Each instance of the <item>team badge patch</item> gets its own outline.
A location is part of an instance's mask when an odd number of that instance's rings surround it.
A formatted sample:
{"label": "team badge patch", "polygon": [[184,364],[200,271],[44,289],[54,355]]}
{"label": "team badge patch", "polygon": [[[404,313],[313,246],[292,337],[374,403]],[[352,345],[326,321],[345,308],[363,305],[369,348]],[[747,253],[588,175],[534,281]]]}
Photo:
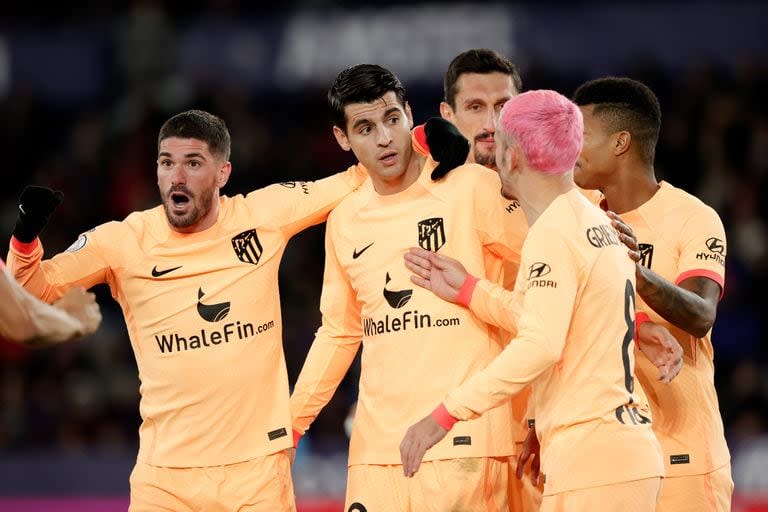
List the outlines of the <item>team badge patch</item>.
{"label": "team badge patch", "polygon": [[446,238],[443,218],[431,218],[423,220],[418,223],[419,237],[419,246],[426,250],[436,252],[446,243]]}

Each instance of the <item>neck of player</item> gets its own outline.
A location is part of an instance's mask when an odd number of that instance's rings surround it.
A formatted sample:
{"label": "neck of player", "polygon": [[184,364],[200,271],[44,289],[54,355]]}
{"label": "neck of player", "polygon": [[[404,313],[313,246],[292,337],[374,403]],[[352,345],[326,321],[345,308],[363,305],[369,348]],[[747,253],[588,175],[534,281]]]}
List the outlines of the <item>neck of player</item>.
{"label": "neck of player", "polygon": [[573,170],[560,175],[552,175],[533,170],[526,170],[521,173],[518,183],[518,198],[529,225],[532,226],[539,217],[555,199],[575,188],[573,180]]}
{"label": "neck of player", "polygon": [[609,209],[619,214],[634,210],[649,201],[660,188],[652,166],[639,166],[634,168],[613,173],[613,179],[606,183],[601,189]]}

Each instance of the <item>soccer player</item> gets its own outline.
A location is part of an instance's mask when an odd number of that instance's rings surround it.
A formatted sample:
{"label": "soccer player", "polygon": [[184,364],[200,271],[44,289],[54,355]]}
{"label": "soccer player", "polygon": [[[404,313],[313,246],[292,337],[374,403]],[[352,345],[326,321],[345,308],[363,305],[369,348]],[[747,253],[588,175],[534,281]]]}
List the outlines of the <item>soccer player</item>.
{"label": "soccer player", "polygon": [[[516,66],[507,58],[494,50],[480,48],[465,51],[456,56],[448,66],[444,79],[444,100],[440,105],[440,115],[455,125],[459,132],[470,141],[471,147],[467,161],[480,164],[496,171],[495,130],[495,121],[502,107],[508,100],[522,91],[522,81]],[[530,478],[517,478],[510,475],[509,512],[534,512],[540,507],[542,487],[533,485]],[[525,391],[512,398],[513,422],[510,426],[514,431],[516,443],[516,456],[523,452],[523,445],[528,433],[527,417],[533,415],[533,410],[528,408],[530,391]],[[517,273],[517,266],[504,269],[504,286],[508,289],[513,289]],[[517,472],[517,463],[509,465],[511,470]],[[513,200],[509,207],[520,207]]]}
{"label": "soccer player", "polygon": [[465,510],[506,512],[509,459],[515,448],[509,404],[494,408],[486,416],[464,424],[426,455],[428,469],[415,480],[404,478],[397,445],[407,426],[420,417],[421,411],[441,398],[443,389],[457,385],[491,361],[502,350],[504,340],[499,330],[482,322],[465,309],[438,299],[431,293],[411,286],[401,255],[415,243],[425,249],[462,257],[475,272],[494,281],[500,280],[502,259],[517,261],[527,226],[519,208],[507,210],[508,202],[496,194],[500,186],[498,174],[475,164],[462,165],[435,183],[430,178],[436,163],[413,150],[411,136],[412,115],[399,79],[381,66],[362,64],[340,72],[327,95],[333,118],[333,132],[341,148],[352,151],[372,178],[342,202],[329,217],[326,232],[326,262],[321,304],[323,319],[291,397],[293,426],[298,436],[304,433],[335,391],[363,343],[359,395],[351,439],[345,510],[387,512]]}
{"label": "soccer player", "polygon": [[[336,204],[366,179],[364,170],[357,168],[314,182],[286,182],[232,197],[219,194],[231,174],[229,130],[221,119],[207,112],[192,110],[171,117],[161,127],[158,138],[157,180],[163,206],[130,214],[125,220],[105,223],[82,235],[68,250],[44,262],[38,228],[14,232],[8,261],[11,271],[29,291],[49,302],[58,299],[71,287],[106,283],[123,310],[141,380],[141,406],[140,448],[131,479],[131,511],[160,510],[237,510],[282,511],[295,510],[288,450],[291,446],[288,380],[282,347],[278,268],[288,240],[299,231],[322,221]],[[36,209],[22,199],[21,222]]]}
{"label": "soccer player", "polygon": [[658,508],[660,512],[718,512],[730,510],[733,484],[730,473],[730,458],[724,435],[713,378],[713,351],[711,331],[723,290],[726,241],[723,225],[717,213],[692,195],[663,181],[657,182],[654,170],[654,158],[661,122],[660,106],[655,94],[644,84],[628,78],[607,77],[587,82],[576,90],[574,97],[584,116],[585,134],[584,146],[574,173],[575,182],[584,188],[598,188],[604,193],[606,207],[618,213],[632,228],[639,243],[640,256],[636,267],[638,308],[646,313],[638,322],[649,319],[667,327],[685,349],[683,370],[670,386],[661,386],[653,377],[653,367],[643,354],[637,358],[638,379],[648,395],[653,416],[653,429],[662,446],[666,468]]}
{"label": "soccer player", "polygon": [[81,287],[71,289],[58,301],[52,305],[42,302],[23,289],[13,278],[4,267],[2,260],[0,260],[0,332],[0,338],[30,346],[54,344],[74,339],[95,332],[101,321],[101,314],[93,293],[87,292]]}
{"label": "soccer player", "polygon": [[503,195],[519,199],[530,228],[525,240],[516,290],[512,293],[492,283],[469,276],[452,300],[467,305],[483,319],[519,313],[516,336],[491,364],[451,391],[432,413],[411,427],[400,444],[403,469],[408,477],[418,473],[424,453],[456,427],[483,414],[530,383],[536,407],[536,421],[542,452],[541,466],[546,478],[541,510],[545,512],[564,510],[654,511],[663,469],[660,448],[652,432],[647,402],[639,386],[634,386],[634,268],[608,217],[581,194],[573,183],[573,168],[581,148],[583,125],[581,113],[573,103],[554,91],[531,91],[514,97],[503,107],[496,131],[496,158],[501,176]]}

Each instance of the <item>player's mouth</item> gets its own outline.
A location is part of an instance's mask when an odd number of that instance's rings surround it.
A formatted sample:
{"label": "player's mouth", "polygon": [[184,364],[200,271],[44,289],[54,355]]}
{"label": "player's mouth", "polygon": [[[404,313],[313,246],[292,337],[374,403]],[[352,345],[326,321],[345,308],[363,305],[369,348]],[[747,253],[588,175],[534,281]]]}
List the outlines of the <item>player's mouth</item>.
{"label": "player's mouth", "polygon": [[398,159],[397,158],[397,151],[387,151],[380,156],[379,159],[384,165],[388,167],[396,164]]}
{"label": "player's mouth", "polygon": [[185,211],[191,202],[191,197],[187,194],[183,192],[172,192],[169,196],[170,203],[172,210],[176,213],[181,213]]}
{"label": "player's mouth", "polygon": [[476,144],[481,147],[488,148],[495,148],[495,138],[491,135],[486,135],[484,136],[480,136],[475,139]]}

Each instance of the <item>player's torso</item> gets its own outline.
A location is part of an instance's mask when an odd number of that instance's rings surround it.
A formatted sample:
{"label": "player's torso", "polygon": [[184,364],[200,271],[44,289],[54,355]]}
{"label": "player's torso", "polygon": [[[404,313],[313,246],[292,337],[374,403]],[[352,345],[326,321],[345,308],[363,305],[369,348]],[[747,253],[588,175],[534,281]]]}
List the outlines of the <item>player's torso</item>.
{"label": "player's torso", "polygon": [[[670,330],[684,350],[684,367],[673,382],[667,385],[656,380],[658,369],[643,355],[638,352],[636,367],[637,376],[647,395],[653,412],[654,429],[664,450],[668,476],[700,473],[713,470],[725,464],[729,457],[724,437],[717,396],[714,386],[713,348],[709,333],[703,338],[697,338],[684,330],[671,324],[653,311],[638,295],[638,308],[650,314],[652,321],[660,323]],[[684,197],[682,192],[674,189],[661,191],[652,208],[642,208],[622,216],[631,226],[640,246],[641,264],[675,284],[688,269],[681,266],[681,254],[685,249],[680,241],[686,227],[686,218],[676,213],[678,195]],[[695,261],[724,264],[723,241],[713,235],[695,248]]]}

